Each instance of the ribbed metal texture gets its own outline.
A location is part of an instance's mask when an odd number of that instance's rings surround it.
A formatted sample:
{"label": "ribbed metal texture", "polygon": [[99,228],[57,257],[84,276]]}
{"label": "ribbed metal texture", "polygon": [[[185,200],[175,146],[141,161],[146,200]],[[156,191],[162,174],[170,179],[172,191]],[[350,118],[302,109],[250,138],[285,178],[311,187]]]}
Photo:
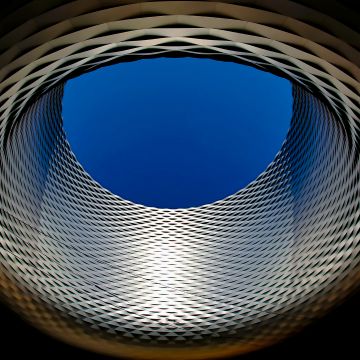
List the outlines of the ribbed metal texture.
{"label": "ribbed metal texture", "polygon": [[[174,1],[127,4],[123,1],[85,1],[79,0],[57,7],[56,1],[37,7],[32,2],[3,20],[0,62],[0,168],[1,206],[0,289],[4,300],[37,327],[70,343],[108,354],[149,359],[183,359],[208,358],[250,351],[277,341],[322,315],[357,287],[359,279],[359,215],[359,101],[358,34],[337,20],[290,1],[242,3]],[[98,184],[85,172],[72,153],[62,128],[61,105],[64,80],[109,63],[165,55],[172,56],[198,56],[244,63],[284,76],[293,81],[294,108],[289,132],[281,150],[265,172],[238,193],[211,204],[189,209],[158,209],[132,203],[112,194]]]}

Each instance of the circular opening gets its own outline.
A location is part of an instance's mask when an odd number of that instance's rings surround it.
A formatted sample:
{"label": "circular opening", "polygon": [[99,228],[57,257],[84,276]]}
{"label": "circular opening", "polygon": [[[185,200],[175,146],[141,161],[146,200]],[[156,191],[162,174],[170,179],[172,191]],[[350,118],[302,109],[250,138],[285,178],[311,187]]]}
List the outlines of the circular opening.
{"label": "circular opening", "polygon": [[184,208],[211,203],[234,193],[245,186],[263,172],[278,152],[289,128],[292,108],[291,83],[285,79],[242,65],[205,59],[183,58],[178,59],[158,58],[118,64],[102,68],[71,80],[66,84],[63,105],[64,128],[73,152],[86,171],[105,188],[125,199],[148,206],[163,208]]}

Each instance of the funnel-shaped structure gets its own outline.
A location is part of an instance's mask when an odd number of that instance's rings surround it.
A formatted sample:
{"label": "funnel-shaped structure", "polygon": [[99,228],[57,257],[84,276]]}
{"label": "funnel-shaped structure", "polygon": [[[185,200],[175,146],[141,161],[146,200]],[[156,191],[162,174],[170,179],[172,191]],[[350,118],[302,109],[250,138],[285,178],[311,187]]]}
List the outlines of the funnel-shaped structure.
{"label": "funnel-shaped structure", "polygon": [[[70,343],[108,354],[139,358],[188,359],[216,357],[250,351],[277,341],[322,315],[357,287],[360,273],[360,224],[359,201],[360,179],[359,148],[359,35],[352,28],[352,12],[330,1],[325,16],[315,9],[289,1],[228,2],[198,1],[79,1],[49,1],[41,5],[32,0],[4,14],[0,45],[0,159],[1,213],[0,288],[3,299],[37,327]],[[239,192],[212,204],[186,209],[160,209],[143,206],[122,199],[103,188],[85,172],[72,153],[62,128],[61,105],[64,82],[71,77],[111,63],[157,56],[186,56],[190,55],[248,64],[292,80],[294,104],[290,129],[282,148],[264,173]]]}

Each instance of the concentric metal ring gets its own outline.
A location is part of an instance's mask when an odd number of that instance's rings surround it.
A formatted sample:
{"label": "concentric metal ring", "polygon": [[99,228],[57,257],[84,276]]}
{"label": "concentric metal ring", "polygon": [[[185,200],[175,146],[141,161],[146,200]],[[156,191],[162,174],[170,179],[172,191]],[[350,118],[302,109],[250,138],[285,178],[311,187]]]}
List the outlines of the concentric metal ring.
{"label": "concentric metal ring", "polygon": [[[0,101],[1,269],[0,288],[4,299],[33,324],[47,332],[70,343],[108,354],[140,358],[188,359],[216,357],[253,350],[279,340],[323,314],[357,287],[359,276],[359,78],[359,34],[349,27],[351,16],[342,8],[335,13],[332,1],[324,16],[318,11],[291,1],[216,2],[212,1],[150,1],[146,2],[78,0],[74,1],[31,1],[3,18],[0,45]],[[97,184],[82,168],[72,153],[62,128],[61,107],[63,83],[71,77],[111,63],[147,58],[156,56],[195,56],[245,63],[290,79],[293,83],[294,107],[290,130],[281,150],[265,172],[238,193],[211,204],[189,209],[159,209],[142,206],[119,198]]]}

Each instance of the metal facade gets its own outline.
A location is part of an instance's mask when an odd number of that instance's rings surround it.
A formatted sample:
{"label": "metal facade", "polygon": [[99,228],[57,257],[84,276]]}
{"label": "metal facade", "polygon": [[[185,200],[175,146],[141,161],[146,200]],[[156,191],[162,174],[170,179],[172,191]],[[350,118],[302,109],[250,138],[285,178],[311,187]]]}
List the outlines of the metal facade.
{"label": "metal facade", "polygon": [[[327,312],[358,286],[360,263],[359,78],[359,35],[354,26],[354,13],[340,2],[329,1],[325,10],[310,7],[308,1],[151,1],[80,0],[76,1],[21,1],[4,10],[0,31],[0,188],[0,266],[0,290],[4,301],[37,327],[67,342],[107,354],[145,359],[205,359],[251,351],[280,340]],[[157,209],[136,204],[113,195],[97,183],[85,172],[72,153],[62,128],[61,105],[64,82],[69,78],[111,63],[141,59],[156,56],[196,56],[248,64],[290,79],[293,83],[294,106],[290,129],[282,148],[264,173],[242,190],[220,201],[189,209]]]}

